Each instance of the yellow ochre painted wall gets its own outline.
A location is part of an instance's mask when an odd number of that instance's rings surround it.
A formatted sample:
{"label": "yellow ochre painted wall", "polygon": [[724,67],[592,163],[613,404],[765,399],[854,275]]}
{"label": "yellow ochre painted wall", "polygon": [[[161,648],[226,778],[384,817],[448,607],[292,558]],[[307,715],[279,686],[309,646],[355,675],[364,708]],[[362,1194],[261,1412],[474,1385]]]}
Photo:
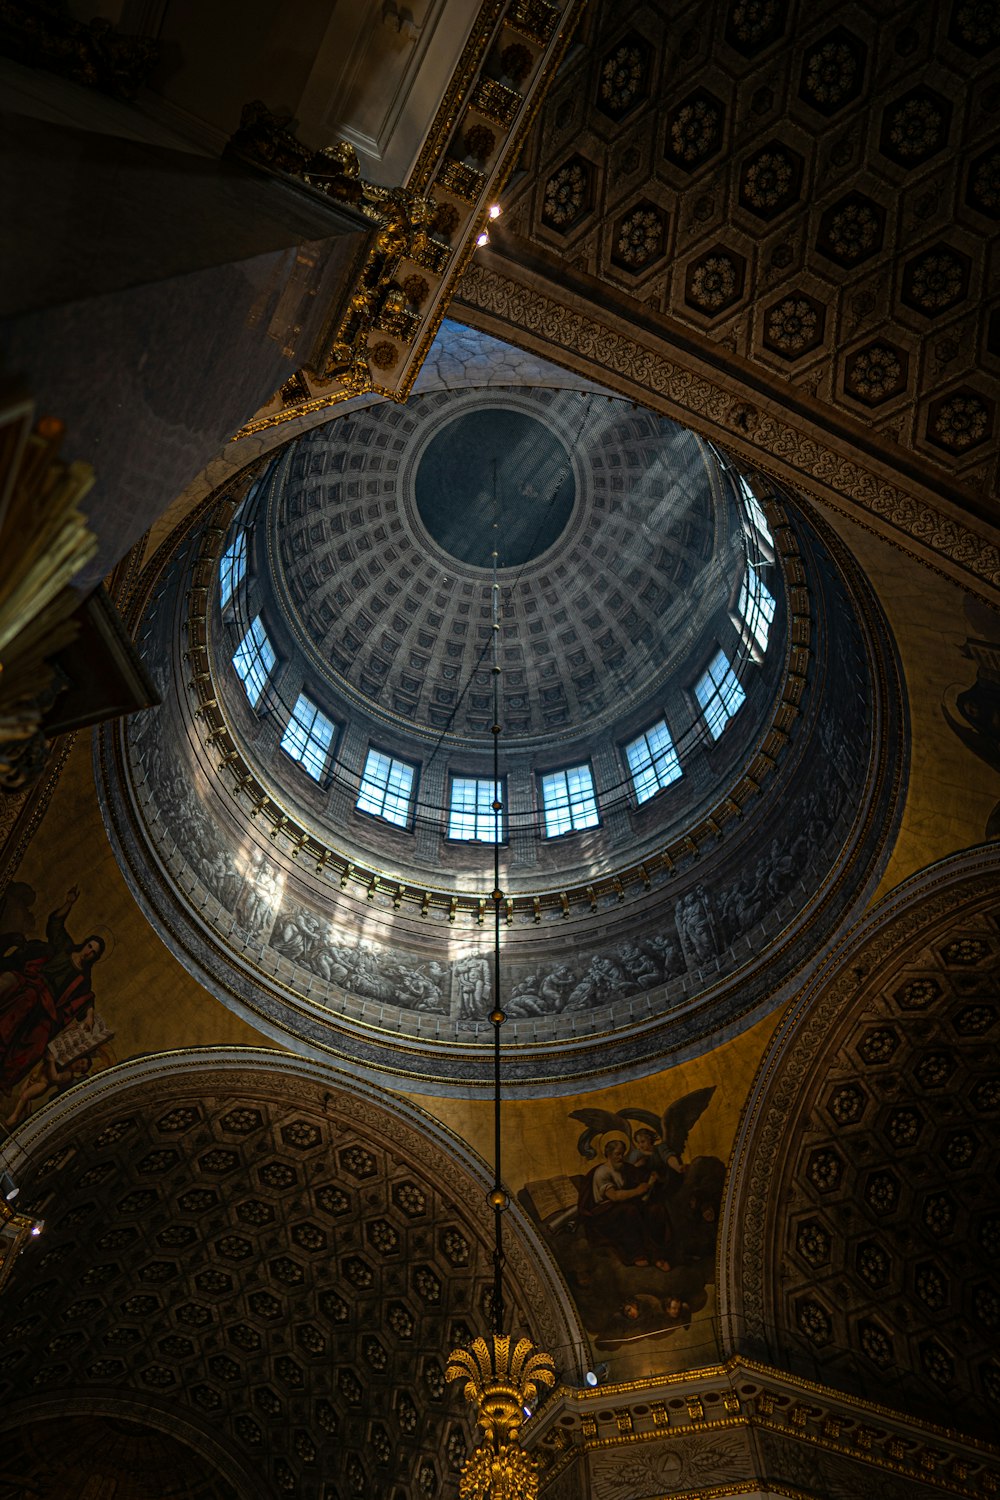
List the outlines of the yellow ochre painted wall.
{"label": "yellow ochre painted wall", "polygon": [[[93,776],[90,733],[77,737],[42,821],[16,873],[15,881],[33,888],[33,928],[24,935],[44,938],[46,919],[75,885],[80,893],[66,920],[67,929],[77,943],[93,931],[107,940],[107,950],[94,966],[92,976],[96,1010],[116,1033],[110,1047],[115,1062],[149,1052],[204,1045],[261,1045],[261,1035],[207,993],[168,950],[141,913],[118,866],[102,823]],[[9,928],[11,913],[8,909],[2,926]]]}
{"label": "yellow ochre painted wall", "polygon": [[1000,800],[1000,775],[962,743],[946,720],[942,707],[946,702],[955,715],[954,696],[976,681],[976,664],[962,653],[969,637],[988,638],[1000,643],[1000,612],[969,596],[957,585],[843,517],[827,514],[875,589],[894,637],[905,677],[910,735],[909,778],[901,826],[889,861],[873,900],[880,898],[907,877],[942,857],[985,839],[987,821]]}

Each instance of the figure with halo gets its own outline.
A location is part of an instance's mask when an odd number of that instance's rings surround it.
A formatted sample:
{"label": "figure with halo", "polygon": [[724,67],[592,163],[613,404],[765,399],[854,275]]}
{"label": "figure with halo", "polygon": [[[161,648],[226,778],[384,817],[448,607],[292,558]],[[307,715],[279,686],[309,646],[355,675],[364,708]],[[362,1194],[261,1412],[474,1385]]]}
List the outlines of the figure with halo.
{"label": "figure with halo", "polygon": [[111,1034],[95,1014],[92,969],[105,953],[108,942],[95,932],[76,943],[65,925],[81,892],[73,885],[62,902],[47,918],[45,939],[25,938],[8,945],[8,950],[0,959],[0,1092],[9,1093],[42,1061],[50,1048],[54,1065],[63,1070],[110,1039]]}

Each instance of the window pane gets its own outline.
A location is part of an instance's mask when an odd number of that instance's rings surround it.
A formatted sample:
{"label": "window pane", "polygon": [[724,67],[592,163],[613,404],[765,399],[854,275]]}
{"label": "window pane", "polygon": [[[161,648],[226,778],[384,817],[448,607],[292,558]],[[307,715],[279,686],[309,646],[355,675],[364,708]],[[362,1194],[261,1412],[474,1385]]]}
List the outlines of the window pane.
{"label": "window pane", "polygon": [[625,755],[637,802],[642,803],[680,777],[682,773],[678,757],[665,720],[660,720],[624,747]]}
{"label": "window pane", "polygon": [[361,810],[382,818],[398,826],[408,827],[415,774],[414,767],[370,747],[367,757],[356,806]]}
{"label": "window pane", "polygon": [[243,684],[252,708],[257,708],[266,688],[268,679],[275,666],[276,658],[265,631],[259,614],[254,620],[244,636],[233,658],[233,665]]}
{"label": "window pane", "polygon": [[761,650],[767,650],[770,624],[774,621],[775,601],[753,563],[748,561],[740,596],[740,612]]}
{"label": "window pane", "polygon": [[[500,840],[503,836],[503,815],[496,816],[492,806],[496,784],[492,780],[453,778],[451,785],[448,832],[450,838],[468,841],[497,842],[498,823]],[[503,801],[503,783],[496,790],[497,800]]]}
{"label": "window pane", "polygon": [[290,756],[301,764],[308,774],[318,781],[322,780],[326,772],[336,726],[304,695],[300,694],[281,740],[281,748]]}
{"label": "window pane", "polygon": [[221,557],[219,566],[220,588],[220,606],[224,609],[246,573],[247,559],[247,535],[244,529],[236,537]]}
{"label": "window pane", "polygon": [[541,778],[542,797],[546,836],[553,837],[566,832],[598,825],[599,819],[591,770],[588,764],[545,775]]}
{"label": "window pane", "polygon": [[756,495],[743,476],[738,475],[739,485],[745,508],[750,519],[762,538],[769,544],[773,546],[773,539],[764,512]]}
{"label": "window pane", "polygon": [[745,699],[745,692],[736,675],[725,652],[720,649],[710,663],[705,672],[695,685],[695,695],[702,710],[706,725],[713,739],[718,739],[729,721],[735,714]]}

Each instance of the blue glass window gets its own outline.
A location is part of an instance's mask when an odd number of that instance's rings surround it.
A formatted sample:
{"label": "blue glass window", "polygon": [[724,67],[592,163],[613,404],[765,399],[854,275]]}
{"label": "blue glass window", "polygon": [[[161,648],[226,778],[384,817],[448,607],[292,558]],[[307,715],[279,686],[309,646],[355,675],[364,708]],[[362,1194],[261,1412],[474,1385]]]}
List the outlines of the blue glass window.
{"label": "blue glass window", "polygon": [[591,770],[588,764],[542,775],[541,786],[546,837],[553,837],[569,832],[598,825],[599,819]]}
{"label": "blue glass window", "polygon": [[281,748],[293,759],[300,763],[304,770],[319,783],[326,774],[335,735],[335,726],[306,695],[300,693],[281,740]]}
{"label": "blue glass window", "polygon": [[408,826],[416,770],[413,766],[370,747],[367,758],[356,805],[359,809],[402,827]]}
{"label": "blue glass window", "polygon": [[740,593],[739,611],[761,650],[765,651],[768,643],[769,631],[775,612],[775,600],[767,588],[754,564],[748,561]]}
{"label": "blue glass window", "polygon": [[498,786],[492,779],[453,778],[451,785],[448,836],[453,839],[494,843],[503,837],[503,814],[496,815],[492,806],[496,794],[497,800],[504,801],[503,785]]}
{"label": "blue glass window", "polygon": [[695,686],[695,694],[712,738],[717,740],[745,699],[745,693],[725,652],[720,648]]}
{"label": "blue glass window", "polygon": [[219,565],[220,593],[220,607],[225,608],[246,574],[247,566],[247,533],[242,529],[236,536],[222,555]]}
{"label": "blue glass window", "polygon": [[267,636],[260,616],[258,614],[245,634],[233,658],[233,666],[243,684],[252,708],[256,709],[260,702],[276,662],[275,654]]}
{"label": "blue glass window", "polygon": [[680,777],[682,773],[678,757],[665,720],[661,719],[625,746],[625,754],[637,801],[641,803],[652,797],[655,793]]}
{"label": "blue glass window", "polygon": [[742,475],[738,475],[739,486],[745,509],[751,521],[761,536],[773,548],[773,539],[761,504],[751,487]]}

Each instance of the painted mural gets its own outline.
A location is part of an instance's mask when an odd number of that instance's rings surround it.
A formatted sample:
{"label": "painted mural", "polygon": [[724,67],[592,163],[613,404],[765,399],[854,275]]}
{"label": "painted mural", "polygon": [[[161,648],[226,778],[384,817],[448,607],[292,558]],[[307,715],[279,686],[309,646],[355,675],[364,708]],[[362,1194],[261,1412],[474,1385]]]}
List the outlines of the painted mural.
{"label": "painted mural", "polygon": [[[115,1033],[96,1005],[101,962],[114,942],[108,930],[84,932],[72,917],[81,889],[72,885],[58,903],[39,898],[32,886],[18,880],[8,888],[0,914],[0,1097],[0,1113],[8,1130],[25,1120],[39,1100],[59,1093],[115,1060],[111,1045]],[[36,909],[48,912],[42,919]]]}
{"label": "painted mural", "polygon": [[[205,786],[170,742],[172,719],[161,710],[137,716],[128,729],[142,796],[155,811],[148,831],[169,844],[168,861],[175,865],[178,888],[189,891],[200,915],[240,949],[270,949],[293,967],[295,989],[334,1000],[339,992],[413,1013],[430,1013],[450,1018],[458,1035],[483,1021],[492,1001],[488,958],[482,948],[435,960],[392,942],[362,940],[313,896],[289,887],[286,868],[267,850],[227,841],[227,827],[213,814]],[[846,687],[837,709],[819,719],[818,737],[821,751],[800,774],[794,825],[776,824],[770,838],[739,873],[692,885],[663,907],[662,930],[588,951],[581,946],[546,963],[509,962],[505,1011],[514,1022],[568,1018],[609,1008],[619,1016],[632,1018],[634,997],[649,996],[648,1010],[660,1009],[698,988],[707,969],[731,967],[746,937],[779,928],[811,879],[818,880],[853,813],[849,789],[860,774],[854,760],[859,748],[839,733],[836,720],[846,701]]]}
{"label": "painted mural", "polygon": [[[965,746],[994,772],[1000,774],[1000,615],[986,604],[967,599],[964,606],[968,633],[961,649],[962,656],[975,667],[975,681],[955,684],[945,696],[941,710],[948,725]],[[984,832],[987,838],[1000,838],[1000,800],[989,815]]]}
{"label": "painted mural", "polygon": [[667,1104],[661,1114],[630,1104],[613,1111],[595,1107],[570,1110],[566,1120],[583,1126],[575,1143],[581,1170],[526,1183],[518,1198],[536,1223],[566,1279],[597,1351],[624,1351],[648,1341],[667,1339],[679,1329],[686,1329],[708,1300],[708,1286],[714,1282],[716,1238],[726,1164],[716,1155],[685,1156],[691,1130],[711,1107],[716,1085],[690,1090]]}

